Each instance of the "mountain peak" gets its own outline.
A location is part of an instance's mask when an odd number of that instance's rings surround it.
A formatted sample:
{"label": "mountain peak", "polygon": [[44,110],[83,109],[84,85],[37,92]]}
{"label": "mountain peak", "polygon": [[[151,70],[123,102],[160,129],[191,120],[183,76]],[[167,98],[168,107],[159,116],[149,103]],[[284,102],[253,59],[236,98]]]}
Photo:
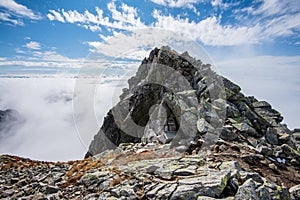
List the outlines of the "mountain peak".
{"label": "mountain peak", "polygon": [[0,185],[1,191],[0,198],[13,199],[21,197],[25,199],[42,198],[55,199],[177,199],[300,199],[300,168],[300,134],[298,129],[291,131],[282,123],[283,117],[268,102],[245,96],[238,85],[215,73],[209,64],[205,64],[189,56],[187,52],[180,54],[167,47],[153,49],[148,58],[144,59],[135,76],[128,80],[129,87],[124,90],[117,105],[111,108],[104,120],[103,124],[91,143],[85,159],[76,161],[62,162],[45,162],[5,155],[0,156]]}
{"label": "mountain peak", "polygon": [[[218,139],[248,144],[254,148],[265,145],[269,148],[279,148],[284,144],[288,144],[291,148],[299,150],[299,145],[292,140],[291,132],[282,122],[283,118],[279,112],[273,109],[271,105],[264,101],[259,101],[254,97],[248,97],[243,94],[240,87],[226,78],[215,73],[211,68],[211,64],[205,64],[193,58],[186,52],[180,54],[166,46],[152,50],[147,58],[143,60],[135,76],[128,80],[129,88],[124,89],[120,97],[120,102],[110,110],[100,130],[96,135],[89,148],[88,156],[95,155],[109,149],[114,149],[120,144],[129,142],[138,143],[142,142],[146,144],[151,143],[170,144],[170,148],[176,148],[186,152],[200,152],[202,148],[211,149]],[[276,155],[270,155],[274,160]],[[198,141],[203,141],[200,146]],[[288,158],[287,162],[293,160]]]}

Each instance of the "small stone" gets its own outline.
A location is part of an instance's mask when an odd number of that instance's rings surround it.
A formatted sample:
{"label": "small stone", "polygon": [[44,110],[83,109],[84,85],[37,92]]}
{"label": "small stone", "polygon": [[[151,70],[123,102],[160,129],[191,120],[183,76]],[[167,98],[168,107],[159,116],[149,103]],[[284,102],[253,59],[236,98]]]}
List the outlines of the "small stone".
{"label": "small stone", "polygon": [[290,188],[289,191],[291,195],[295,200],[300,199],[300,184],[298,185],[296,185]]}
{"label": "small stone", "polygon": [[50,186],[48,185],[45,190],[46,195],[47,194],[51,194],[56,193],[59,191],[59,188],[54,186]]}
{"label": "small stone", "polygon": [[220,132],[221,132],[220,137],[221,138],[224,140],[229,141],[235,140],[235,139],[239,136],[227,127],[223,127]]}
{"label": "small stone", "polygon": [[273,145],[277,145],[278,143],[278,136],[277,129],[273,128],[268,128],[265,136],[267,142]]}
{"label": "small stone", "polygon": [[275,171],[279,171],[278,170],[277,166],[273,163],[271,163],[270,165],[269,163],[269,168]]}
{"label": "small stone", "polygon": [[152,174],[160,167],[153,165],[151,167],[150,165],[147,169],[146,167],[146,172],[150,174]]}
{"label": "small stone", "polygon": [[191,176],[195,174],[195,170],[192,170],[184,168],[183,169],[179,169],[174,172],[174,175],[177,176]]}
{"label": "small stone", "polygon": [[273,149],[266,146],[261,146],[256,149],[262,154],[266,156],[272,156],[273,154]]}
{"label": "small stone", "polygon": [[157,171],[156,169],[154,173],[159,177],[166,180],[170,180],[174,177],[173,176],[174,169],[169,169],[166,167],[161,167],[163,168],[158,168]]}
{"label": "small stone", "polygon": [[5,198],[12,196],[15,192],[14,189],[8,189],[10,190],[6,190],[2,191],[2,193],[0,197]]}
{"label": "small stone", "polygon": [[82,200],[97,200],[99,195],[100,194],[94,193],[90,194],[89,194],[85,196]]}
{"label": "small stone", "polygon": [[10,181],[11,184],[15,184],[15,183],[19,182],[19,178],[11,178]]}
{"label": "small stone", "polygon": [[58,194],[59,193],[53,193],[55,194],[51,194],[47,195],[47,200],[59,200],[60,198]]}
{"label": "small stone", "polygon": [[254,181],[252,179],[248,179],[242,186],[240,186],[234,199],[237,200],[244,200],[249,199],[254,200],[258,199],[257,192],[256,194],[255,187],[256,187]]}
{"label": "small stone", "polygon": [[185,152],[187,150],[187,146],[183,145],[182,145],[175,147],[175,150],[181,153]]}

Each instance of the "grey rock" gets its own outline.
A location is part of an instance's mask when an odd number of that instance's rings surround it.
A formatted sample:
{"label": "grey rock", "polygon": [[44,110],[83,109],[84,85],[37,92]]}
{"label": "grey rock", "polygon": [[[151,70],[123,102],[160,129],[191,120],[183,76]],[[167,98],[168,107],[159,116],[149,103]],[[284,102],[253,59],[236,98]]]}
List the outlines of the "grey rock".
{"label": "grey rock", "polygon": [[81,177],[80,182],[81,183],[87,187],[91,186],[92,185],[97,183],[98,184],[106,180],[112,176],[112,174],[108,174],[110,173],[106,171],[102,172],[103,171],[99,172],[100,171],[92,173],[87,173],[83,176]]}
{"label": "grey rock", "polygon": [[82,200],[97,200],[99,198],[99,194],[94,193],[90,193],[92,194],[89,194],[85,196],[84,197]]}
{"label": "grey rock", "polygon": [[6,198],[11,196],[15,193],[14,189],[8,189],[10,190],[5,190],[0,193],[2,193],[0,197],[2,198]]}
{"label": "grey rock", "polygon": [[221,132],[220,133],[220,138],[224,140],[229,141],[235,140],[238,136],[239,135],[234,132],[233,131],[233,127],[229,125],[227,125],[225,126],[219,130],[217,130]]}
{"label": "grey rock", "polygon": [[265,137],[268,143],[272,144],[273,145],[277,145],[278,143],[278,134],[276,129],[271,127],[270,126],[267,130]]}
{"label": "grey rock", "polygon": [[257,148],[258,152],[259,152],[264,155],[267,156],[272,156],[270,157],[274,156],[274,152],[273,149],[266,146],[260,145],[262,146],[260,146]]}
{"label": "grey rock", "polygon": [[200,118],[202,119],[197,120],[197,128],[200,133],[213,132],[214,130],[214,129],[204,118]]}
{"label": "grey rock", "polygon": [[234,199],[237,200],[243,200],[247,199],[252,200],[259,200],[259,196],[257,194],[255,190],[256,188],[255,183],[252,179],[248,179],[240,186]]}
{"label": "grey rock", "polygon": [[236,128],[238,130],[242,132],[244,132],[248,135],[250,136],[259,137],[260,135],[255,129],[248,124],[246,123],[239,123],[235,124],[232,124],[232,126]]}
{"label": "grey rock", "polygon": [[154,173],[159,177],[163,179],[170,180],[173,178],[174,169],[171,169],[167,167],[162,166],[164,167],[158,168],[157,171],[156,169]]}
{"label": "grey rock", "polygon": [[265,108],[270,109],[271,107],[271,106],[268,102],[264,101],[259,101],[252,103],[252,104],[254,108]]}
{"label": "grey rock", "polygon": [[45,190],[45,194],[50,194],[57,193],[60,189],[57,187],[48,185]]}
{"label": "grey rock", "polygon": [[300,199],[300,185],[296,185],[292,187],[289,189],[289,191],[293,200],[295,200]]}
{"label": "grey rock", "polygon": [[165,186],[157,192],[157,194],[156,198],[159,199],[167,199],[165,200],[169,199],[171,194],[176,190],[177,186],[177,184],[169,184]]}

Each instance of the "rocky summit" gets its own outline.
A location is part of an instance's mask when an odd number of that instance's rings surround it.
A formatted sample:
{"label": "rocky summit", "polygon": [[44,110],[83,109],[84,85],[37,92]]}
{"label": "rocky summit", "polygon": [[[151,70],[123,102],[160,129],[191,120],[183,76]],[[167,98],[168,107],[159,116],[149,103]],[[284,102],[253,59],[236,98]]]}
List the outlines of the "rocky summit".
{"label": "rocky summit", "polygon": [[284,117],[267,102],[260,101],[253,97],[248,97],[243,94],[240,87],[226,78],[215,73],[209,65],[193,58],[186,52],[180,54],[166,46],[152,50],[148,58],[143,60],[135,76],[128,80],[129,87],[124,89],[118,104],[109,111],[99,131],[95,136],[83,160],[64,162],[44,162],[6,155],[0,156],[0,199],[7,199],[197,199],[294,199],[300,199],[300,130],[289,130],[287,125],[281,123]]}

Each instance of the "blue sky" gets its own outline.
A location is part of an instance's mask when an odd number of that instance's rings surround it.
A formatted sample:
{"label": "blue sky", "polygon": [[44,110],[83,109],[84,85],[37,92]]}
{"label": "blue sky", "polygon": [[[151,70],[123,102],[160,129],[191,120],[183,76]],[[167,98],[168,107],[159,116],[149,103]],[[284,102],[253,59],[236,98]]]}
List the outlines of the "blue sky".
{"label": "blue sky", "polygon": [[290,0],[282,1],[278,0],[232,1],[215,0],[211,1],[203,0],[159,0],[123,1],[99,1],[93,0],[77,1],[65,0],[67,1],[0,0],[0,65],[4,66],[67,67],[84,58],[100,43],[117,34],[147,27],[159,28],[180,33],[202,45],[214,59],[221,60],[230,56],[229,51],[233,54],[241,48],[251,49],[251,53],[244,56],[259,56],[263,55],[280,56],[298,56],[300,52],[300,5],[298,0]]}

